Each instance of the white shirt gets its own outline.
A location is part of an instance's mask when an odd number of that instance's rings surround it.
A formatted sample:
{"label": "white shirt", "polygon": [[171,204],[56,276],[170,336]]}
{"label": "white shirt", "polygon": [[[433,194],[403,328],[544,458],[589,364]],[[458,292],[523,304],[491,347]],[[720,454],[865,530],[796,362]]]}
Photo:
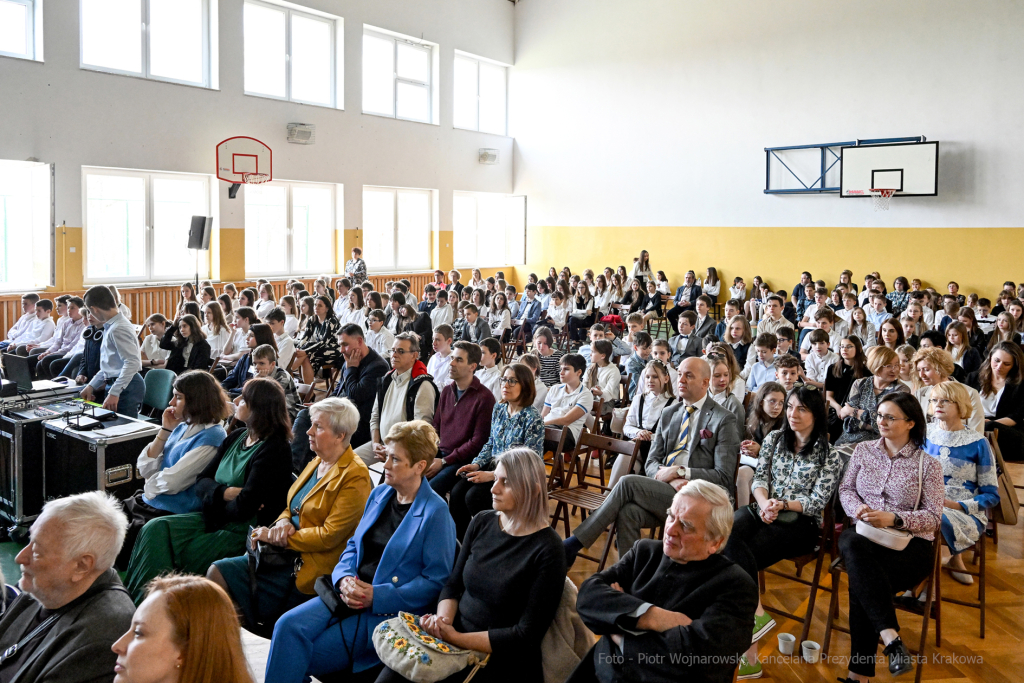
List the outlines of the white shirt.
{"label": "white shirt", "polygon": [[984,395],[985,394],[980,395],[981,402],[983,406],[983,411],[986,418],[994,418],[997,412],[997,406],[1005,388],[1005,384],[1004,387],[994,394]]}
{"label": "white shirt", "polygon": [[844,321],[849,322],[852,313],[852,309],[848,310],[844,308],[833,312],[835,312],[836,317],[841,319]]}
{"label": "white shirt", "polygon": [[828,351],[825,356],[821,356],[816,352],[811,352],[805,361],[805,372],[808,378],[815,382],[824,383],[829,367],[840,359],[833,351]]}
{"label": "white shirt", "polygon": [[429,358],[427,366],[428,371],[434,379],[435,384],[439,390],[451,382],[450,375],[450,366],[452,358],[451,351],[447,356],[443,356],[439,353],[435,353]]}
{"label": "white shirt", "polygon": [[23,314],[13,326],[8,331],[7,336],[7,340],[13,342],[17,342],[20,337],[24,335],[29,326],[36,318],[34,310],[27,313]]}
{"label": "white shirt", "polygon": [[281,335],[275,335],[275,339],[278,349],[278,358],[277,365],[281,368],[287,370],[290,363],[295,352],[295,347],[294,340],[286,332]]}
{"label": "white shirt", "polygon": [[153,334],[149,334],[143,340],[141,346],[141,350],[148,360],[165,360],[170,356],[170,351],[162,349],[159,346],[161,339]]}
{"label": "white shirt", "polygon": [[535,389],[536,395],[533,406],[539,413],[543,410],[545,399],[548,392],[548,388],[539,377],[535,377]]}
{"label": "white shirt", "polygon": [[[147,454],[149,443],[143,449],[137,461],[138,472],[145,480],[144,491],[145,497],[151,500],[160,495],[171,495],[181,492],[194,484],[201,473],[217,454],[218,448],[214,446],[199,446],[187,452],[172,466],[161,469],[164,453],[152,459]],[[197,424],[188,426],[181,438],[187,439],[214,425],[210,424]]]}
{"label": "white shirt", "polygon": [[453,308],[449,305],[441,306],[439,305],[430,312],[430,317],[432,325],[432,329],[436,331],[439,326],[444,324],[451,325],[453,321]]}
{"label": "white shirt", "polygon": [[[203,325],[202,329],[210,346],[211,352],[211,357],[217,357],[223,354],[225,345],[232,339],[232,329],[229,327],[222,327],[219,334],[214,334],[211,325]],[[153,358],[147,352],[147,357],[151,359]]]}
{"label": "white shirt", "polygon": [[62,328],[63,328],[71,318],[67,315],[58,317],[53,335],[49,339],[44,341],[38,345],[42,348],[49,349],[55,341],[60,337]]}
{"label": "white shirt", "polygon": [[382,326],[379,332],[375,332],[369,328],[364,334],[366,344],[380,355],[386,360],[389,360],[391,356],[391,350],[396,336],[387,327]]}
{"label": "white shirt", "polygon": [[256,303],[255,310],[256,315],[262,320],[265,316],[276,307],[276,302],[272,300],[265,300],[261,299]]}
{"label": "white shirt", "polygon": [[476,371],[476,376],[484,386],[490,390],[495,397],[496,400],[500,402],[501,398],[500,385],[500,380],[504,368],[499,364],[489,368],[482,367]]}
{"label": "white shirt", "polygon": [[721,288],[721,279],[713,285],[705,283],[702,288],[703,293],[709,296],[717,297],[719,295]]}
{"label": "white shirt", "polygon": [[[609,412],[614,406],[614,402],[620,395],[621,374],[617,365],[610,364],[604,367],[599,367],[597,371],[597,382],[595,386],[601,390],[601,395],[594,398],[594,402],[604,400],[603,412]],[[591,363],[584,374],[584,378],[588,377],[593,364]]]}
{"label": "white shirt", "polygon": [[746,289],[745,285],[736,285],[729,288],[731,298],[735,299],[738,301],[743,302],[746,298]]}
{"label": "white shirt", "polygon": [[333,308],[336,315],[340,320],[344,313],[348,311],[350,307],[350,303],[348,299],[348,293],[344,295],[339,295],[337,299],[334,301]]}
{"label": "white shirt", "polygon": [[583,408],[583,414],[568,426],[577,443],[587,416],[593,408],[593,395],[582,383],[574,390],[570,390],[566,384],[558,384],[550,388],[545,399],[545,407],[549,410],[548,417],[558,418],[567,415],[573,408],[578,407]]}
{"label": "white shirt", "polygon": [[363,328],[366,318],[365,313],[360,309],[354,309],[347,308],[343,313],[338,316],[339,322],[342,326],[349,324],[356,324]]}
{"label": "white shirt", "polygon": [[643,396],[644,402],[642,420],[639,413],[640,397],[635,397],[629,408],[623,430],[623,435],[630,439],[635,439],[639,432],[643,430],[655,432],[659,424],[662,412],[668,405],[671,397],[666,396],[662,393],[657,395],[647,391]]}
{"label": "white shirt", "polygon": [[504,330],[511,327],[511,312],[507,310],[488,312],[488,322],[492,333],[496,338],[500,340]]}
{"label": "white shirt", "polygon": [[24,334],[17,340],[19,345],[28,344],[37,344],[49,340],[54,334],[56,327],[52,318],[48,316],[41,320],[37,318],[33,315],[33,320],[29,322]]}

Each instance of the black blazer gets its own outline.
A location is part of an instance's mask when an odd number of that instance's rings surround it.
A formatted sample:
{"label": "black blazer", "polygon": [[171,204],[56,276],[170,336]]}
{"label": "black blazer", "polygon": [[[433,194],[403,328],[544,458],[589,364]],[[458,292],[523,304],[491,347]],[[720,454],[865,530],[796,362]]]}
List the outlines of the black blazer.
{"label": "black blazer", "polygon": [[160,348],[171,352],[165,364],[165,368],[179,374],[187,370],[209,370],[211,363],[211,347],[205,339],[194,341],[187,364],[184,358],[184,346],[178,346],[174,336],[178,328],[177,323],[170,323],[160,343]]}
{"label": "black blazer", "polygon": [[[660,541],[645,539],[638,541],[617,564],[586,579],[579,591],[577,609],[584,623],[596,634],[602,637],[569,678],[567,683],[598,682],[603,683],[693,681],[731,683],[738,658],[749,646],[758,596],[757,586],[747,573],[722,555],[713,555],[705,560],[680,564],[665,558]],[[691,625],[662,632],[646,631],[624,638],[621,654],[608,636],[614,634],[627,635],[626,630],[636,631],[637,617],[629,616],[645,603],[683,613],[694,621]],[[621,593],[610,586],[617,582],[622,588]]]}
{"label": "black blazer", "polygon": [[287,504],[287,494],[292,482],[292,457],[290,445],[285,434],[279,434],[265,441],[252,456],[246,468],[246,478],[242,490],[233,501],[225,501],[222,496],[227,487],[216,482],[215,476],[223,456],[234,443],[248,432],[243,429],[234,432],[221,444],[215,457],[196,480],[195,491],[202,504],[202,510],[208,532],[219,530],[229,523],[251,520],[255,516],[260,526],[271,526]]}
{"label": "black blazer", "polygon": [[[996,408],[995,420],[1006,418],[1012,419],[1017,427],[1021,427],[1024,422],[1024,384],[1006,386]],[[965,383],[980,392],[982,391],[980,380],[980,370],[968,375]]]}
{"label": "black blazer", "polygon": [[379,381],[390,369],[389,364],[374,349],[368,349],[367,354],[357,367],[344,366],[342,378],[335,388],[334,396],[351,400],[358,409],[360,418],[358,427],[351,440],[351,446],[355,448],[371,440],[370,427],[370,419]]}

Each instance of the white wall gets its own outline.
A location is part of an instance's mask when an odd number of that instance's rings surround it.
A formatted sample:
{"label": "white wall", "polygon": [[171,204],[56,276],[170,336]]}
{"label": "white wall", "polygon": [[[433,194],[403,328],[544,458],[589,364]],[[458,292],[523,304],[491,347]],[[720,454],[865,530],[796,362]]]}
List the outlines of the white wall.
{"label": "white wall", "polygon": [[[0,158],[20,160],[31,157],[56,164],[56,221],[81,227],[81,165],[91,165],[215,174],[215,145],[224,138],[245,134],[265,141],[274,151],[274,178],[343,183],[345,187],[344,228],[361,226],[361,185],[370,184],[440,189],[440,228],[451,230],[452,190],[510,192],[512,185],[512,138],[452,129],[453,53],[456,48],[508,63],[513,59],[513,5],[507,0],[345,0],[301,0],[301,4],[345,18],[345,111],[243,95],[242,0],[219,0],[219,90],[209,90],[79,69],[79,16],[77,0],[46,0],[44,23],[46,51],[44,63],[0,57]],[[361,113],[361,36],[363,22],[440,44],[440,126],[401,121]],[[285,140],[288,122],[316,123],[316,145],[289,145]],[[242,227],[241,198],[227,201],[226,182],[222,185],[222,227]],[[477,148],[498,147],[503,157],[499,166],[478,165]]]}
{"label": "white wall", "polygon": [[[529,195],[531,226],[787,226],[1014,227],[1024,225],[1024,195],[1019,189],[1024,173],[1024,39],[1024,3],[1012,0],[961,1],[955,0],[858,0],[849,2],[724,0],[520,0],[515,12],[516,66],[511,79],[511,131],[516,139],[515,192]],[[836,196],[765,196],[765,147],[923,134],[940,143],[939,197],[894,199],[892,211],[874,213],[868,200],[840,199]]]}

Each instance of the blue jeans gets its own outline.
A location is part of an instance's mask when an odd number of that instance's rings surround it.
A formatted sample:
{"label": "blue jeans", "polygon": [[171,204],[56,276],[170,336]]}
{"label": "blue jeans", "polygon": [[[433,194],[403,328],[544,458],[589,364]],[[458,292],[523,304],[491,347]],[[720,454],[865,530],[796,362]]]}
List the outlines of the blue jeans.
{"label": "blue jeans", "polygon": [[[265,681],[277,683],[302,683],[312,676],[319,678],[328,673],[348,670],[352,665],[352,655],[362,654],[366,644],[344,643],[337,619],[332,615],[319,597],[315,597],[282,615],[275,626],[270,648],[265,676]],[[357,619],[355,615],[348,619]]]}
{"label": "blue jeans", "polygon": [[[116,413],[125,417],[136,419],[138,416],[142,402],[145,396],[145,384],[141,374],[135,374],[127,385],[122,391],[119,397]],[[107,392],[113,384],[113,381],[107,383],[102,396],[97,396],[96,401],[101,403]]]}
{"label": "blue jeans", "polygon": [[81,352],[70,356],[67,363],[62,371],[57,376],[67,377],[74,379],[76,375],[82,356]]}
{"label": "blue jeans", "polygon": [[433,478],[428,481],[433,491],[442,497],[449,493],[459,480],[457,472],[462,465],[458,464],[444,464],[442,468]]}

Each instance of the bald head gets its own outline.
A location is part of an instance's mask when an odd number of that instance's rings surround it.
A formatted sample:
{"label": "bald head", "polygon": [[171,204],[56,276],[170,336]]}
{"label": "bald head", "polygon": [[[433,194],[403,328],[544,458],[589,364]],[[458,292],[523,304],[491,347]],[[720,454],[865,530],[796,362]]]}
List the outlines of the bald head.
{"label": "bald head", "polygon": [[706,394],[709,386],[711,375],[711,368],[703,358],[693,357],[684,360],[679,366],[678,385],[678,393],[686,403],[694,403],[701,400]]}

